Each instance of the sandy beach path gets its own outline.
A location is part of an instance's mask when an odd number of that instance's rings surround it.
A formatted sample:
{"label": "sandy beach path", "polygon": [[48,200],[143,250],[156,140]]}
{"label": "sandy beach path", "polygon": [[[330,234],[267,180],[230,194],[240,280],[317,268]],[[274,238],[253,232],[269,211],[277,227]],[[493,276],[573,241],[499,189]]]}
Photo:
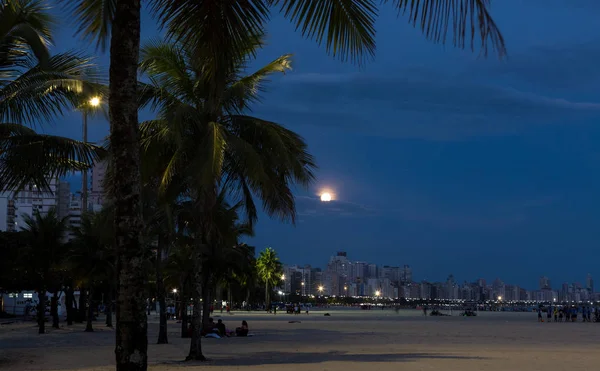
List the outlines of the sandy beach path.
{"label": "sandy beach path", "polygon": [[[476,371],[560,371],[596,370],[600,361],[600,353],[596,350],[600,340],[600,323],[537,323],[535,314],[513,313],[483,313],[474,318],[454,317],[437,318],[420,316],[417,311],[402,311],[398,314],[392,311],[331,311],[332,317],[325,317],[319,312],[298,316],[237,313],[221,316],[229,327],[235,327],[244,319],[248,320],[253,338],[203,339],[203,350],[212,361],[203,364],[181,362],[187,353],[190,340],[178,338],[178,325],[170,321],[168,345],[156,345],[157,322],[155,317],[150,317],[149,354],[150,369],[156,371],[209,369],[213,371],[243,370],[248,371],[294,370],[361,371],[413,370]],[[67,327],[39,336],[32,324],[13,324],[0,326],[0,370],[114,370],[114,331],[101,327],[99,322],[94,333],[84,333],[82,325]],[[295,319],[302,323],[288,323]]]}

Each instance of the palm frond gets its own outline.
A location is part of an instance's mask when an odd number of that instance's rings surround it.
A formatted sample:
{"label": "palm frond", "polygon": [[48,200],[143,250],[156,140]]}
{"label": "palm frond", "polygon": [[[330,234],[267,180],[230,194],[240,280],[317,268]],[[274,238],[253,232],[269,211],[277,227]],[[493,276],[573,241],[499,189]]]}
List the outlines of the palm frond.
{"label": "palm frond", "polygon": [[273,5],[279,7],[284,16],[291,21],[303,36],[316,40],[320,44],[325,43],[327,51],[343,60],[349,59],[356,62],[362,62],[366,57],[373,58],[375,53],[375,22],[377,15],[377,6],[375,0],[270,0]]}
{"label": "palm frond", "polygon": [[205,1],[186,1],[154,0],[152,9],[161,21],[161,25],[167,29],[170,38],[183,42],[198,51],[200,47],[207,51],[207,56],[211,56],[214,62],[207,64],[209,74],[215,73],[218,66],[233,66],[237,57],[243,52],[248,43],[257,40],[262,36],[265,23],[269,16],[269,10],[265,1],[258,0],[250,1],[246,0],[242,1],[217,0]]}
{"label": "palm frond", "polygon": [[[248,116],[234,115],[231,119],[229,129],[232,134],[252,146],[253,150],[248,145],[244,145],[241,141],[232,141],[226,162],[225,171],[232,181],[231,185],[244,195],[246,186],[263,201],[263,206],[269,215],[275,215],[284,220],[295,221],[295,203],[293,194],[290,188],[291,183],[306,186],[314,180],[315,160],[308,152],[306,143],[299,135],[275,123]],[[257,171],[257,167],[261,167],[263,171]],[[244,183],[239,183],[243,177]]]}
{"label": "palm frond", "polygon": [[498,28],[489,11],[491,0],[385,0],[385,2],[392,2],[402,15],[408,15],[409,23],[423,31],[426,38],[436,43],[447,43],[449,30],[452,34],[452,42],[454,46],[461,48],[469,47],[475,49],[477,37],[479,40],[479,46],[485,55],[490,47],[495,50],[500,57],[504,56],[506,52],[504,40]]}
{"label": "palm frond", "polygon": [[50,120],[63,112],[67,107],[79,104],[83,96],[88,96],[101,93],[103,84],[99,84],[97,72],[90,58],[78,53],[66,52],[51,57],[46,66],[37,65],[25,72],[17,78],[0,87],[0,121],[26,123]]}
{"label": "palm frond", "polygon": [[238,114],[249,108],[250,104],[260,102],[260,94],[266,91],[264,84],[270,76],[276,73],[285,73],[291,69],[291,54],[286,54],[276,59],[252,74],[238,79],[232,84],[227,89],[223,95],[223,104],[226,111],[234,114]]}
{"label": "palm frond", "polygon": [[34,184],[43,189],[49,189],[48,178],[61,177],[71,172],[89,169],[104,153],[103,149],[92,144],[76,141],[68,138],[37,134],[31,130],[16,124],[0,124],[0,176],[0,190],[10,190],[19,189],[28,184]]}
{"label": "palm frond", "polygon": [[112,24],[116,10],[117,0],[58,0],[64,4],[66,9],[74,14],[74,22],[78,25],[77,34],[82,35],[85,39],[95,41],[97,46],[104,52],[110,39]]}
{"label": "palm frond", "polygon": [[43,65],[46,63],[49,57],[48,46],[52,40],[51,35],[51,30],[55,24],[55,20],[50,13],[46,2],[41,0],[12,0],[0,2],[0,78],[5,78],[6,75],[10,75],[6,69],[10,69],[14,66],[18,66],[27,55],[29,49]]}

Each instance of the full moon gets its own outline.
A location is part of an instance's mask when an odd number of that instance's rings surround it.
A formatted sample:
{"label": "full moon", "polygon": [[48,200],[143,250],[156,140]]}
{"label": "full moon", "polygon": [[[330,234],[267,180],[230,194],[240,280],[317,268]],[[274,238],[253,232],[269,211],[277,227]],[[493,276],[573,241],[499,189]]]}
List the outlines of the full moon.
{"label": "full moon", "polygon": [[322,195],[321,193],[320,200],[323,202],[328,202],[332,200],[332,197],[330,193],[323,193]]}

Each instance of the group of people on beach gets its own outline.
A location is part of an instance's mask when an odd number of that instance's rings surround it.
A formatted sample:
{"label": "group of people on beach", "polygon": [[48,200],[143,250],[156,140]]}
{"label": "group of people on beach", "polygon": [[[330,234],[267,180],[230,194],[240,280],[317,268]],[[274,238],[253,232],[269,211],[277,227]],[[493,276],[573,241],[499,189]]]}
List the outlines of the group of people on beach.
{"label": "group of people on beach", "polygon": [[[562,307],[554,306],[555,307],[549,306],[546,310],[546,314],[547,322],[564,322],[577,322],[580,314],[583,322],[597,322],[600,316],[600,312],[597,308],[589,306],[566,306]],[[543,309],[540,305],[537,311],[538,313],[538,322],[544,322]]]}
{"label": "group of people on beach", "polygon": [[208,323],[204,327],[201,334],[206,337],[232,337],[230,336],[248,337],[249,329],[247,321],[243,320],[241,326],[236,328],[235,331],[227,330],[226,326],[222,320],[223,319],[218,319],[217,323],[214,322],[213,318],[209,318]]}

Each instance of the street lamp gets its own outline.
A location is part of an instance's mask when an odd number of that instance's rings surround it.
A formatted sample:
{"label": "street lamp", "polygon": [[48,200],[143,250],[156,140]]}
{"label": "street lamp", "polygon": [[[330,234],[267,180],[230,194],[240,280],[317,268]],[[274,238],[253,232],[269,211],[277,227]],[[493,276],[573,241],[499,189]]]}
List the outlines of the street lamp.
{"label": "street lamp", "polygon": [[[88,129],[87,120],[88,108],[90,107],[93,109],[97,107],[100,103],[100,97],[92,97],[88,103],[89,107],[85,107],[82,111],[82,115],[83,123],[82,121],[83,140],[84,144],[88,142]],[[87,204],[88,194],[88,171],[87,169],[82,172],[82,203],[81,207],[82,215],[87,212],[88,202]]]}
{"label": "street lamp", "polygon": [[318,290],[321,295],[322,293],[324,289],[324,288],[322,285],[318,287]]}

